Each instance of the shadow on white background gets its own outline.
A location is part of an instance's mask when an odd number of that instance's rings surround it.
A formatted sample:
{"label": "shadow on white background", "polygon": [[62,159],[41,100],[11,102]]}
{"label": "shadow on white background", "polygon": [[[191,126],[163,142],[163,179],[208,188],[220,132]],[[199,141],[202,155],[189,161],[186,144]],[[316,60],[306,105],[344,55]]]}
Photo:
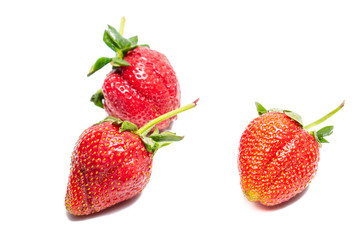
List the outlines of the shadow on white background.
{"label": "shadow on white background", "polygon": [[304,189],[304,190],[293,197],[287,201],[277,205],[273,206],[265,206],[258,202],[254,202],[253,205],[256,208],[263,211],[274,211],[286,208],[287,207],[289,207],[294,204],[304,196],[308,190],[309,186]]}
{"label": "shadow on white background", "polygon": [[97,213],[92,214],[83,216],[75,216],[66,211],[66,214],[69,220],[74,221],[82,221],[95,218],[106,216],[110,214],[116,213],[125,209],[131,206],[132,205],[140,198],[141,194],[140,192],[139,194],[138,194],[132,198],[119,203],[112,206]]}

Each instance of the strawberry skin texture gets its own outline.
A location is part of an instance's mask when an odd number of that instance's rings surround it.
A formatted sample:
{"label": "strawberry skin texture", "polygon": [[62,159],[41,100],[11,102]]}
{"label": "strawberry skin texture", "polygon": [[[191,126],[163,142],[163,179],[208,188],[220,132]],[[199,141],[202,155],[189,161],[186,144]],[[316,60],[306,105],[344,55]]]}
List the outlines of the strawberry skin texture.
{"label": "strawberry skin texture", "polygon": [[73,215],[86,215],[100,211],[122,201],[129,199],[141,192],[147,184],[151,175],[152,159],[152,153],[147,152],[140,138],[136,135],[128,131],[119,133],[119,127],[109,122],[105,122],[91,127],[84,131],[81,135],[75,146],[71,159],[71,166],[66,195],[65,202],[66,209]]}
{"label": "strawberry skin texture", "polygon": [[301,128],[300,124],[294,121],[284,113],[272,112],[268,112],[253,120],[248,126],[242,135],[240,142],[239,151],[238,166],[241,178],[241,186],[246,197],[251,201],[260,201],[263,205],[272,206],[288,200],[306,188],[316,174],[319,158],[319,146],[314,137],[310,135],[307,131]]}
{"label": "strawberry skin texture", "polygon": [[[120,67],[114,70],[108,75],[103,84],[102,89],[104,96],[104,107],[107,113],[111,116],[132,122],[138,126],[142,126],[151,120],[159,116],[180,107],[180,87],[174,71],[167,58],[162,54],[147,47],[138,47],[133,50],[128,52],[124,58],[131,66],[127,67]],[[172,120],[176,119],[176,116],[160,123],[156,126],[161,130],[167,128]]]}

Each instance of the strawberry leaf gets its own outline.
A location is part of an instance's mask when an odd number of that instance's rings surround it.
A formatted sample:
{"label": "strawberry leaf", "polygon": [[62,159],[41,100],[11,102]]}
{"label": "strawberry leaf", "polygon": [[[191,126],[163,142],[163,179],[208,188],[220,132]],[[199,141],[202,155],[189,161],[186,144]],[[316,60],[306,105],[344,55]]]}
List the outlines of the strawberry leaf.
{"label": "strawberry leaf", "polygon": [[154,144],[152,150],[152,158],[160,147],[161,147],[159,143],[158,142],[154,142]]}
{"label": "strawberry leaf", "polygon": [[103,40],[109,48],[110,48],[115,52],[119,52],[121,48],[119,44],[115,41],[112,35],[110,34],[108,30],[106,30],[104,31]]}
{"label": "strawberry leaf", "polygon": [[108,29],[107,31],[112,40],[115,42],[118,47],[119,45],[119,49],[130,47],[132,42],[129,40],[125,38],[121,35],[120,34],[115,28],[110,25],[108,25]]}
{"label": "strawberry leaf", "polygon": [[138,128],[135,124],[128,121],[123,121],[121,126],[119,130],[120,132],[127,131],[133,132],[138,130]]}
{"label": "strawberry leaf", "polygon": [[155,143],[155,141],[150,138],[146,137],[145,137],[141,135],[140,137],[145,147],[148,152],[153,152],[153,149],[156,148]]}
{"label": "strawberry leaf", "polygon": [[333,132],[333,128],[335,127],[331,126],[327,126],[315,132],[315,134],[320,143],[329,143],[324,137],[331,135]]}
{"label": "strawberry leaf", "polygon": [[178,136],[174,133],[168,132],[164,132],[160,134],[153,134],[149,136],[150,138],[157,142],[170,142],[179,141],[183,139],[185,137],[181,136]]}
{"label": "strawberry leaf", "polygon": [[285,114],[293,120],[299,123],[301,127],[303,127],[302,118],[300,115],[294,112],[287,110],[280,109],[276,108],[272,108],[267,111],[282,113],[284,113]]}
{"label": "strawberry leaf", "polygon": [[138,47],[138,45],[133,45],[129,47],[122,50],[123,54],[126,55],[129,51],[134,49]]}
{"label": "strawberry leaf", "polygon": [[138,41],[138,36],[135,36],[131,37],[128,39],[131,43],[131,45],[137,45]]}
{"label": "strawberry leaf", "polygon": [[153,133],[148,137],[147,138],[144,134],[140,134],[140,138],[142,139],[144,145],[148,152],[153,152],[152,156],[154,156],[155,152],[160,148],[169,145],[173,142],[182,140],[185,137],[181,136],[177,136],[175,133],[167,132],[159,133],[158,128],[156,127]]}
{"label": "strawberry leaf", "polygon": [[264,114],[268,112],[260,103],[256,102],[255,102],[257,109],[257,113],[258,111],[259,116]]}
{"label": "strawberry leaf", "polygon": [[114,124],[115,125],[120,126],[121,122],[122,123],[124,122],[120,119],[115,117],[109,116],[105,118],[104,121],[111,121],[113,125]]}
{"label": "strawberry leaf", "polygon": [[103,40],[107,46],[113,50],[116,54],[116,56],[112,58],[100,58],[91,68],[87,76],[93,75],[92,74],[104,66],[109,63],[115,68],[125,66],[131,66],[127,61],[123,60],[124,56],[130,51],[140,46],[150,47],[146,44],[142,45],[138,45],[138,37],[134,36],[128,39],[122,36],[123,30],[123,22],[118,32],[112,25],[108,25],[108,29],[104,31]]}
{"label": "strawberry leaf", "polygon": [[99,58],[97,61],[96,61],[94,65],[92,65],[90,69],[88,74],[86,75],[88,76],[92,75],[92,74],[100,69],[112,61],[112,59],[110,58],[104,57]]}
{"label": "strawberry leaf", "polygon": [[303,127],[302,118],[300,115],[294,112],[286,110],[282,111],[289,117],[293,120],[297,122],[302,126],[300,127]]}
{"label": "strawberry leaf", "polygon": [[321,148],[322,144],[323,143],[330,143],[324,137],[331,135],[333,132],[333,126],[327,126],[317,131],[311,131],[310,133],[315,139],[318,143]]}
{"label": "strawberry leaf", "polygon": [[92,102],[97,106],[101,108],[104,108],[103,102],[104,96],[101,88],[100,90],[99,90],[94,94],[92,96],[90,100]]}
{"label": "strawberry leaf", "polygon": [[113,57],[111,63],[111,65],[115,67],[124,66],[131,66],[128,62],[118,57]]}
{"label": "strawberry leaf", "polygon": [[105,119],[93,125],[97,125],[105,122],[112,122],[112,124],[119,126],[122,122],[122,120],[121,119],[110,116],[107,116]]}
{"label": "strawberry leaf", "polygon": [[319,138],[323,138],[323,137],[331,135],[333,132],[334,126],[327,126],[317,131],[317,134]]}

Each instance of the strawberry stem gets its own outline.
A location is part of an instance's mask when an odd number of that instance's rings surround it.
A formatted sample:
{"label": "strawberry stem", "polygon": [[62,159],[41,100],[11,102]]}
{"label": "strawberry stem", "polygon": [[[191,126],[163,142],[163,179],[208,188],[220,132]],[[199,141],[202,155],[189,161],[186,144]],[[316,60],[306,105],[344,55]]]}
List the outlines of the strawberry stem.
{"label": "strawberry stem", "polygon": [[125,17],[122,17],[121,20],[119,32],[120,35],[123,36],[125,21]]}
{"label": "strawberry stem", "polygon": [[344,105],[345,103],[345,99],[341,104],[340,106],[339,106],[335,109],[323,117],[314,122],[309,124],[304,127],[305,130],[308,130],[313,127],[323,122],[332,116],[340,110]]}
{"label": "strawberry stem", "polygon": [[172,117],[180,113],[195,107],[196,106],[199,99],[197,99],[192,103],[174,110],[169,112],[154,119],[150,121],[142,127],[137,131],[136,130],[136,134],[140,135],[147,131],[149,129],[153,127],[160,122],[167,119]]}

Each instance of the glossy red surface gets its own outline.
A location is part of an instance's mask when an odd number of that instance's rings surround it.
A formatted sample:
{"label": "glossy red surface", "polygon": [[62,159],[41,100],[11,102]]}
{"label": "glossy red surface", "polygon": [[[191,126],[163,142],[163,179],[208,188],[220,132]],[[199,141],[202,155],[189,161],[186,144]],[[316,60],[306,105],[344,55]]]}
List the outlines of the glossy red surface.
{"label": "glossy red surface", "polygon": [[[127,54],[123,59],[132,65],[129,67],[122,67],[110,73],[105,80],[102,88],[104,96],[104,107],[108,114],[115,117],[133,122],[140,127],[149,121],[163,114],[180,107],[180,87],[174,71],[167,58],[162,54],[156,51],[146,47],[138,47]],[[161,130],[169,126],[170,122],[177,117],[161,122],[156,126]]]}
{"label": "glossy red surface", "polygon": [[152,164],[151,153],[147,152],[140,138],[136,135],[127,131],[119,133],[118,127],[108,122],[93,126],[83,132],[75,146],[71,159],[71,166],[65,201],[65,205],[68,211],[74,215],[86,215],[100,211],[115,204],[133,197],[143,190],[147,183],[150,177]]}
{"label": "glossy red surface", "polygon": [[248,126],[242,135],[240,142],[238,163],[241,179],[241,183],[245,196],[251,201],[259,201],[265,205],[275,205],[288,200],[304,189],[310,182],[316,173],[319,159],[319,146],[315,139],[306,131],[302,129],[298,123],[292,120],[283,113],[269,112],[253,120]]}

